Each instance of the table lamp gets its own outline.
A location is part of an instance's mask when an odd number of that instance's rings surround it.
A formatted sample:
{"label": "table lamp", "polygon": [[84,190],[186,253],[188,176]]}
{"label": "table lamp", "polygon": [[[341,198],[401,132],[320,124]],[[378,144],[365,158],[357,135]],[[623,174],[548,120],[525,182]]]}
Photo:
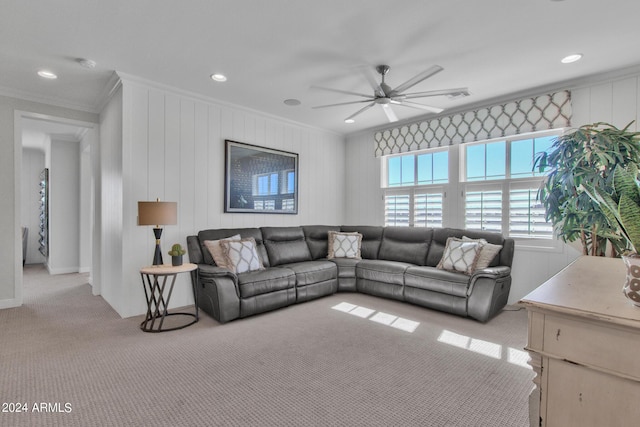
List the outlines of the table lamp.
{"label": "table lamp", "polygon": [[153,229],[156,241],[155,251],[153,261],[153,265],[162,265],[163,261],[160,246],[160,240],[162,232],[160,225],[173,225],[177,224],[177,202],[162,202],[158,201],[138,201],[138,225],[156,225]]}

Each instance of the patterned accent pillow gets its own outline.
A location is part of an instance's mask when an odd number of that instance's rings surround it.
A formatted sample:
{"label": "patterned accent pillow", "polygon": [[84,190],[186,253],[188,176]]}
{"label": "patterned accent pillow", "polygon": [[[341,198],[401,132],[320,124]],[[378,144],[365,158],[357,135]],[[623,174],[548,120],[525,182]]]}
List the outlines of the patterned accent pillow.
{"label": "patterned accent pillow", "polygon": [[475,270],[477,260],[480,254],[481,246],[480,242],[467,241],[449,236],[447,240],[445,249],[442,257],[436,268],[449,271],[458,272],[469,275]]}
{"label": "patterned accent pillow", "polygon": [[472,239],[464,235],[462,238],[463,241],[473,241],[481,243],[481,250],[476,265],[475,269],[482,269],[486,268],[490,265],[494,258],[500,251],[502,249],[502,245],[497,245],[489,243],[484,239]]}
{"label": "patterned accent pillow", "polygon": [[216,240],[205,240],[204,243],[206,247],[209,251],[217,266],[223,268],[231,270],[233,269],[228,265],[227,260],[223,253],[220,243],[223,240],[241,240],[241,236],[238,234],[224,239]]}
{"label": "patterned accent pillow", "polygon": [[337,258],[346,258],[361,259],[361,248],[362,234],[355,232],[344,232],[328,231],[328,259]]}
{"label": "patterned accent pillow", "polygon": [[249,271],[260,270],[265,269],[257,252],[255,238],[247,238],[240,240],[222,240],[220,243],[224,255],[227,259],[227,261],[230,266],[230,270],[237,274]]}

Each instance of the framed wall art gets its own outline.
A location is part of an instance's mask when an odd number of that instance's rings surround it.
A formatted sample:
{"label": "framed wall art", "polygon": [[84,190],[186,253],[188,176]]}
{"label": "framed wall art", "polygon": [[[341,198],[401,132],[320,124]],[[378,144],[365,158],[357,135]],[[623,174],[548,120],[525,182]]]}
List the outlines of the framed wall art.
{"label": "framed wall art", "polygon": [[225,195],[224,212],[229,213],[265,213],[298,214],[298,154],[229,140],[225,140]]}

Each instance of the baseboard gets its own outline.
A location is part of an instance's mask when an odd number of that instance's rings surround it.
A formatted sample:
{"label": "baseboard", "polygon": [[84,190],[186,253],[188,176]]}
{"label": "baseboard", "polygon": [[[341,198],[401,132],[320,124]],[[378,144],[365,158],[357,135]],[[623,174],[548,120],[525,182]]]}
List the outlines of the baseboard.
{"label": "baseboard", "polygon": [[91,270],[90,267],[82,267],[78,269],[78,273],[90,273]]}
{"label": "baseboard", "polygon": [[76,273],[80,272],[78,267],[73,267],[57,268],[53,269],[49,267],[48,270],[50,275],[67,274],[72,273]]}
{"label": "baseboard", "polygon": [[18,307],[22,305],[22,301],[16,298],[10,298],[12,299],[8,299],[0,300],[0,309],[2,309]]}

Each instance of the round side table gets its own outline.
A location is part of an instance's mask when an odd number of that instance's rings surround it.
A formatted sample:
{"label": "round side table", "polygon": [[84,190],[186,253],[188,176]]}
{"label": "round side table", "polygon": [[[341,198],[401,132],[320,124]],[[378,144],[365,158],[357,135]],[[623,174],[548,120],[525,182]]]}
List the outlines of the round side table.
{"label": "round side table", "polygon": [[[197,299],[197,293],[195,287],[196,280],[192,282],[192,288],[194,296],[195,308],[195,313],[189,313],[184,312],[168,313],[168,306],[175,282],[178,274],[183,273],[193,272],[197,275],[197,265],[192,263],[185,263],[179,266],[173,266],[169,264],[144,267],[140,271],[148,307],[144,321],[140,324],[140,328],[146,332],[162,332],[180,329],[191,325],[195,323],[199,320],[199,315]],[[176,327],[166,328],[162,328],[166,316],[185,316],[195,318],[191,321]]]}

